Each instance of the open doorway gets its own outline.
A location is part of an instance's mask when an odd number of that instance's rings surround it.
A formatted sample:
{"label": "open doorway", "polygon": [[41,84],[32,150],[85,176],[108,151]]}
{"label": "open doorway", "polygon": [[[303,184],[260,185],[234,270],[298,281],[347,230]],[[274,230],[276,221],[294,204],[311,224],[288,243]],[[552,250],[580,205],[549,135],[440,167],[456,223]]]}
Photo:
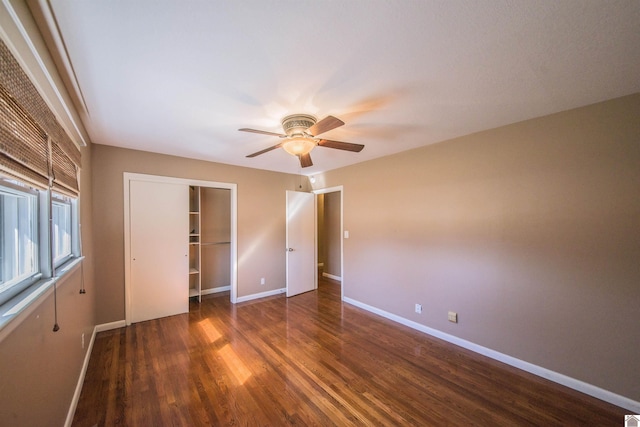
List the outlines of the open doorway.
{"label": "open doorway", "polygon": [[324,277],[337,282],[343,285],[343,219],[342,208],[343,200],[342,187],[334,187],[316,191],[317,203],[317,245],[318,269],[320,274]]}

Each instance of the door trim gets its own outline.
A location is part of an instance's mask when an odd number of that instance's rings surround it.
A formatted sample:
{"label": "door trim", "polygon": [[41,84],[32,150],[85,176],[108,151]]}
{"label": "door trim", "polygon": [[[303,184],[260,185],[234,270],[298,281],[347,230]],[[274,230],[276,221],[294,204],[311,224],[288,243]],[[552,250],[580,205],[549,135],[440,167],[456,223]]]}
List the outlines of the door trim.
{"label": "door trim", "polygon": [[[230,255],[230,300],[234,305],[237,301],[237,195],[237,184],[233,183],[226,183],[211,181],[178,178],[154,175],[125,172],[123,174],[124,198],[124,256],[125,278],[125,321],[127,325],[131,325],[131,306],[130,291],[131,283],[130,246],[131,242],[130,227],[130,181],[147,181],[159,183],[176,184],[191,186],[226,189],[230,190],[231,228]],[[188,215],[187,211],[184,215]]]}
{"label": "door trim", "polygon": [[[346,280],[344,272],[345,268],[344,267],[344,190],[342,185],[337,186],[314,190],[312,192],[316,195],[336,192],[340,192],[340,250],[341,272],[341,300],[344,300],[344,292]],[[315,222],[316,232],[317,236],[317,229],[318,225],[317,220],[317,216],[316,214]],[[317,256],[318,252],[316,248],[316,266],[318,261]]]}

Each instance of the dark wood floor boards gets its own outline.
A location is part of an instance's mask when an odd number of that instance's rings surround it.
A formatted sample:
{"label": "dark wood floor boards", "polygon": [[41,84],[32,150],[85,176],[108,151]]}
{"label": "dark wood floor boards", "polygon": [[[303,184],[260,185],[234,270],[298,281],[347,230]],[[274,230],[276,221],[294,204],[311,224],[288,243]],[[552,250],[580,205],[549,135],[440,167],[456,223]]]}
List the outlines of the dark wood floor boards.
{"label": "dark wood floor boards", "polygon": [[[523,380],[513,381],[514,376],[496,375],[504,370],[518,371],[496,362],[480,358],[468,351],[454,346],[443,349],[441,344],[436,347],[430,345],[424,346],[423,336],[414,337],[420,333],[413,331],[395,331],[395,325],[388,326],[390,330],[383,333],[371,333],[367,328],[355,323],[349,326],[352,331],[360,334],[359,342],[378,342],[390,355],[390,359],[399,358],[412,366],[411,370],[395,369],[400,383],[411,384],[417,370],[423,387],[430,388],[429,400],[432,405],[434,399],[439,399],[449,405],[456,405],[456,401],[462,401],[461,409],[472,410],[474,421],[484,420],[483,424],[507,424],[508,422],[523,425],[528,424],[521,414],[529,412],[537,407],[527,404],[529,400],[513,399],[506,409],[502,399],[511,395],[523,397],[529,395],[531,399],[539,399],[545,395],[535,397],[538,389],[529,390],[521,386]],[[571,419],[571,415],[560,408],[555,408],[547,402],[539,407],[548,407],[551,411],[538,414],[538,419],[546,424],[557,424],[561,420]],[[424,364],[420,357],[412,357],[412,349],[418,349],[418,355],[428,355],[438,358],[441,363],[433,364]],[[496,371],[493,365],[500,365],[501,369]],[[524,381],[530,388],[530,378]],[[415,348],[407,345],[415,341]],[[561,417],[555,416],[557,411],[561,411]],[[473,410],[475,406],[482,410]]]}
{"label": "dark wood floor boards", "polygon": [[626,411],[384,319],[340,301],[340,286],[330,281],[321,280],[319,290],[290,298],[278,296],[231,306],[228,295],[208,296],[201,304],[193,303],[189,314],[139,323],[126,328],[99,333],[96,338],[73,426],[168,426],[243,425],[269,426],[290,425],[390,425],[603,425],[621,425]]}

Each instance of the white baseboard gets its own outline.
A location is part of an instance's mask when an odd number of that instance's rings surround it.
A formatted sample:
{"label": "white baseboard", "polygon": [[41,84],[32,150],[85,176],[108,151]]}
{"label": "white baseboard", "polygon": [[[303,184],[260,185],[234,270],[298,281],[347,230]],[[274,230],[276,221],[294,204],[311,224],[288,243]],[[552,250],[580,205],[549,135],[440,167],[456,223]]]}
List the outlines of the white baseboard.
{"label": "white baseboard", "polygon": [[93,330],[91,338],[89,342],[79,377],[69,409],[65,423],[65,427],[70,427],[73,421],[73,418],[75,413],[82,389],[86,373],[90,359],[96,335],[99,332],[115,329],[126,326],[125,320],[121,320],[104,324],[96,325]]}
{"label": "white baseboard", "polygon": [[640,402],[631,399],[568,376],[530,363],[488,348],[429,327],[350,298],[344,296],[343,301],[406,326],[485,356],[557,383],[628,410],[635,414],[640,413]]}
{"label": "white baseboard", "polygon": [[217,288],[202,289],[201,291],[201,295],[207,295],[221,292],[230,291],[230,286],[228,285],[229,286],[215,287]]}
{"label": "white baseboard", "polygon": [[72,399],[65,422],[64,427],[71,427],[77,406],[81,393],[86,373],[90,359],[97,331],[96,328],[98,327],[94,327],[92,335],[89,341],[84,360],[79,377]]}
{"label": "white baseboard", "polygon": [[341,282],[342,280],[340,276],[336,276],[328,273],[323,272],[322,275],[324,277],[326,277],[334,280],[339,281]]}
{"label": "white baseboard", "polygon": [[122,321],[118,321],[97,325],[96,324],[95,330],[96,328],[96,332],[101,332],[119,328],[127,326],[125,320],[120,320]]}
{"label": "white baseboard", "polygon": [[84,359],[76,387],[71,400],[71,404],[67,413],[67,418],[64,423],[65,427],[71,427],[78,403],[80,399],[80,393],[82,393],[82,386],[84,383],[84,378],[87,373],[87,369],[89,366],[89,361],[91,358],[91,352],[93,349],[93,343],[96,341],[96,333],[125,327],[128,324],[123,320],[118,320],[117,322],[105,323],[94,326],[92,334],[87,347],[87,351],[84,356]]}
{"label": "white baseboard", "polygon": [[259,293],[240,297],[238,297],[236,301],[238,303],[244,302],[256,299],[267,297],[284,293],[286,292],[286,288],[282,288],[274,290]]}

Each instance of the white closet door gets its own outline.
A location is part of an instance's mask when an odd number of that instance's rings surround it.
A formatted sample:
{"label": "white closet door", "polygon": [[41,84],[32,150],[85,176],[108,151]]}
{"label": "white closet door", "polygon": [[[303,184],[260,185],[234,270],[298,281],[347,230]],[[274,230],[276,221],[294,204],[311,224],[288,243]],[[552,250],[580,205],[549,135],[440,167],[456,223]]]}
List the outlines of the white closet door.
{"label": "white closet door", "polygon": [[130,181],[130,251],[131,279],[130,294],[131,322],[138,322],[188,312],[188,255],[189,211],[188,187],[184,185],[144,181]]}

